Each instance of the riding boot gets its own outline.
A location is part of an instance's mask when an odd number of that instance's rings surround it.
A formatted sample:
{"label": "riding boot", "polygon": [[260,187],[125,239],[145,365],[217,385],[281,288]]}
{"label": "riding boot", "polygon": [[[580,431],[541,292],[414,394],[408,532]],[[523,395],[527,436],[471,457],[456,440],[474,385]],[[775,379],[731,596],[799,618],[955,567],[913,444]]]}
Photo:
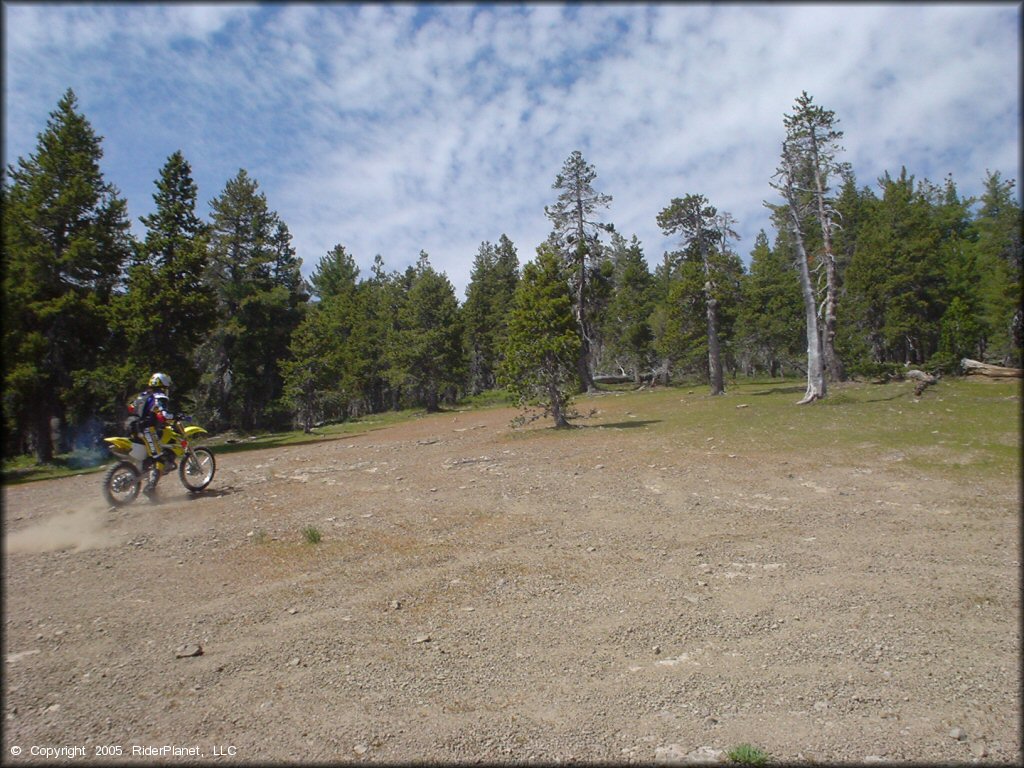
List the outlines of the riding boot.
{"label": "riding boot", "polygon": [[151,497],[155,493],[157,482],[159,478],[159,469],[154,465],[149,471],[146,485],[143,487],[143,492],[146,496]]}
{"label": "riding boot", "polygon": [[165,474],[177,469],[176,458],[172,450],[168,448],[164,450],[161,458],[165,465],[164,470]]}
{"label": "riding boot", "polygon": [[147,496],[151,497],[154,492],[163,467],[162,456],[157,447],[155,429],[150,427],[143,431],[143,435],[148,451],[150,455],[149,459],[150,465],[147,482],[142,492]]}

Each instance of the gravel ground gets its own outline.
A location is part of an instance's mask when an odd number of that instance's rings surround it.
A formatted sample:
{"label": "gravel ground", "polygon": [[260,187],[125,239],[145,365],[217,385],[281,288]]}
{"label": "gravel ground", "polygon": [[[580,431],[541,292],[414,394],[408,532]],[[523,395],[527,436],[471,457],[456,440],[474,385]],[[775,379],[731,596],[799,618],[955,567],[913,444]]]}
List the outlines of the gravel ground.
{"label": "gravel ground", "polygon": [[[116,762],[589,762],[640,763],[712,760],[747,742],[781,762],[1021,762],[1019,480],[965,483],[912,471],[895,455],[864,454],[856,461],[830,465],[806,454],[721,453],[711,437],[698,446],[671,436],[606,396],[580,430],[510,429],[508,409],[439,414],[362,435],[305,445],[218,456],[218,474],[207,492],[192,499],[174,477],[162,481],[157,501],[110,511],[102,501],[98,473],[4,488],[4,763],[15,764],[69,759]],[[323,535],[318,545],[304,541],[309,526]]]}

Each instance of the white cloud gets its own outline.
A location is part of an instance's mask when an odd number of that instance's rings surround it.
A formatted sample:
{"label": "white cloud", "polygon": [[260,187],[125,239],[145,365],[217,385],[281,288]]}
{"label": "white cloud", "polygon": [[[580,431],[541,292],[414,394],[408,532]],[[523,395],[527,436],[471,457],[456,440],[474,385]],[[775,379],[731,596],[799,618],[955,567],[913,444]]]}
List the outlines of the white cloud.
{"label": "white cloud", "polygon": [[525,262],[551,229],[542,209],[555,198],[551,185],[568,153],[578,148],[597,170],[597,189],[614,197],[605,217],[627,237],[638,234],[651,264],[675,244],[658,231],[654,216],[674,198],[695,191],[738,218],[746,255],[759,228],[771,229],[764,208],[783,133],[782,117],[803,89],[837,114],[860,185],[905,164],[911,173],[937,181],[952,171],[963,193],[979,189],[987,167],[1015,179],[1019,168],[1019,6],[884,4],[774,5],[554,5],[287,4],[283,6],[191,3],[130,5],[5,5],[5,159],[26,153],[66,87],[74,87],[84,112],[105,140],[104,169],[127,196],[133,217],[149,212],[152,185],[167,155],[180,147],[192,164],[204,204],[241,168],[247,169],[288,224],[308,272],[335,243],[344,244],[366,272],[378,252],[389,268],[402,269],[424,249],[462,291],[480,242],[508,234]]}

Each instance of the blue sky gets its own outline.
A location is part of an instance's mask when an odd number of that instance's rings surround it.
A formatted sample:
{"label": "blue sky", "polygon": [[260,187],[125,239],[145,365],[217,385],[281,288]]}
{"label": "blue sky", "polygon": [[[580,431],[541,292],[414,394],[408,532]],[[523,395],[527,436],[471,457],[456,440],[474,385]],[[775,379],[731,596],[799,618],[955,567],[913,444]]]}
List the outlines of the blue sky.
{"label": "blue sky", "polygon": [[152,211],[155,179],[170,154],[182,150],[199,186],[200,214],[242,167],[259,182],[271,208],[287,223],[307,275],[335,244],[345,245],[366,275],[377,253],[389,269],[405,269],[424,249],[462,295],[479,245],[508,234],[525,264],[551,230],[543,208],[556,200],[552,182],[571,151],[579,149],[596,170],[595,189],[614,198],[602,217],[628,238],[637,235],[652,266],[678,242],[661,234],[654,217],[674,198],[698,192],[735,217],[745,261],[760,228],[775,238],[762,202],[776,198],[769,186],[783,136],[782,118],[803,90],[836,114],[860,187],[901,169],[939,183],[951,172],[962,194],[978,194],[987,169],[1020,178],[1020,3],[868,4],[438,4],[46,3],[4,2],[4,164],[33,152],[49,115],[68,86],[103,142],[102,171],[127,199],[132,221]]}

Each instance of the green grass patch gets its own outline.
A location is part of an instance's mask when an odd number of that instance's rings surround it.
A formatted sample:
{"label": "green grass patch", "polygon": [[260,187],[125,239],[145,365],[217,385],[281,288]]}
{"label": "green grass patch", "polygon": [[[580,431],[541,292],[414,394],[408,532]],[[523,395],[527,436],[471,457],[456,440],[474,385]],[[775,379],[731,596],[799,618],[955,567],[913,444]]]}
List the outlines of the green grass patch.
{"label": "green grass patch", "polygon": [[114,459],[97,452],[87,460],[77,453],[73,453],[56,456],[51,463],[37,464],[33,456],[4,457],[2,467],[2,485],[13,485],[27,482],[52,479],[100,471]]}
{"label": "green grass patch", "polygon": [[507,407],[512,405],[513,401],[507,390],[499,389],[485,391],[477,395],[469,396],[459,401],[455,410],[467,409],[474,410],[474,409],[494,407]]}
{"label": "green grass patch", "polygon": [[322,534],[315,526],[307,526],[302,532],[304,540],[309,544],[319,544],[322,540]]}
{"label": "green grass patch", "polygon": [[747,743],[739,745],[727,753],[727,757],[734,762],[749,765],[763,765],[767,763],[768,757],[764,751],[757,747]]}
{"label": "green grass patch", "polygon": [[[665,448],[698,449],[745,456],[795,454],[817,457],[822,463],[873,460],[881,455],[917,469],[963,476],[1019,476],[1021,452],[1020,382],[1016,380],[989,380],[978,377],[945,378],[916,398],[912,381],[878,384],[853,382],[831,386],[826,400],[796,406],[805,389],[803,380],[741,379],[728,385],[726,395],[711,397],[705,384],[691,384],[638,391],[632,385],[602,386],[599,394],[578,396],[574,407],[585,416],[574,423],[583,428],[649,430],[663,437],[650,449],[661,453]],[[419,418],[431,418],[420,409],[374,415],[317,428],[311,433],[296,431],[251,435],[221,434],[202,440],[218,454],[273,448],[357,436]],[[51,464],[38,465],[28,456],[3,458],[3,483],[7,485],[99,471],[113,459],[107,454],[97,452],[60,455]],[[467,399],[444,413],[508,406],[506,393],[498,391]],[[514,438],[531,440],[555,430],[527,429]],[[557,439],[573,441],[581,430],[564,430]]]}
{"label": "green grass patch", "polygon": [[270,540],[270,538],[264,529],[259,529],[252,532],[250,539],[251,543],[255,545],[266,545]]}
{"label": "green grass patch", "polygon": [[[676,445],[683,449],[713,450],[717,453],[751,456],[793,454],[818,457],[822,463],[872,460],[881,455],[919,469],[968,474],[1017,475],[1020,467],[1020,382],[964,378],[945,378],[916,399],[913,381],[881,384],[851,382],[831,386],[827,399],[804,405],[795,405],[805,392],[802,380],[742,380],[727,387],[726,395],[712,397],[705,386],[673,387],[625,393],[607,393],[580,397],[575,404],[582,414],[596,407],[601,414],[575,422],[582,427],[646,429],[665,438],[651,449],[661,451]],[[564,437],[571,440],[573,430]]]}

